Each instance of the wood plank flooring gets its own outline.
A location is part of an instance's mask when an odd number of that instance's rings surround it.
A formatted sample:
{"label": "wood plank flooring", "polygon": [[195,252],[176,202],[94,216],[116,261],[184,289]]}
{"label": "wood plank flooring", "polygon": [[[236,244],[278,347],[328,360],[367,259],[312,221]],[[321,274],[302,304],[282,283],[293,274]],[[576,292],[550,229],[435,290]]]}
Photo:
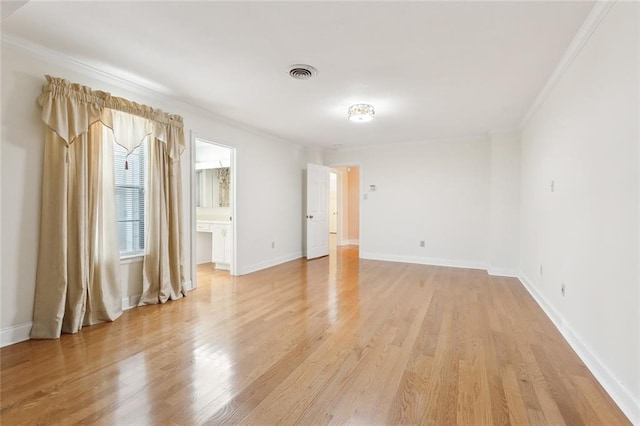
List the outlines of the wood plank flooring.
{"label": "wood plank flooring", "polygon": [[1,421],[2,425],[42,424],[102,424],[106,425],[171,424],[188,425],[211,424],[361,424],[365,425],[402,424],[466,425],[513,424],[630,424],[516,279],[487,276],[485,271],[359,260],[356,247],[339,248],[333,256],[311,261],[299,260],[242,277],[232,277],[205,264],[198,269],[198,288],[181,301],[129,310],[116,322],[84,328],[78,335],[65,335],[57,341],[29,341],[1,349]]}

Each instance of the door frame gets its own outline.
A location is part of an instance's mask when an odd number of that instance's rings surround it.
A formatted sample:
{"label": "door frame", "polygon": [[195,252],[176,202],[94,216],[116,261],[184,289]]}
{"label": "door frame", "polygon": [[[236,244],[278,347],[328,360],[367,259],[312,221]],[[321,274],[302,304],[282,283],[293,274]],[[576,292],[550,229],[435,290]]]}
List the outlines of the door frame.
{"label": "door frame", "polygon": [[[366,227],[364,226],[363,217],[364,203],[368,200],[364,200],[365,189],[364,182],[364,168],[361,161],[339,161],[335,162],[328,162],[327,167],[331,168],[340,167],[359,167],[359,208],[358,215],[359,233],[358,244],[360,248],[359,255],[363,252],[362,247],[362,242],[364,238]],[[343,214],[344,205],[339,202],[338,205],[338,215]]]}
{"label": "door frame", "polygon": [[332,214],[331,209],[331,174],[335,175],[336,184],[335,193],[336,198],[335,203],[336,215],[335,219],[336,225],[335,232],[338,238],[339,234],[340,221],[338,219],[339,204],[339,199],[340,177],[340,173],[336,171],[332,168],[330,168],[329,173],[329,216],[330,214],[329,221],[329,231],[331,234],[331,218]]}
{"label": "door frame", "polygon": [[189,175],[190,195],[190,218],[189,222],[190,234],[190,249],[191,255],[190,264],[192,285],[192,289],[197,288],[197,257],[196,252],[197,228],[195,183],[196,177],[196,141],[198,140],[225,148],[229,149],[231,154],[230,169],[230,192],[231,194],[230,207],[232,238],[232,256],[230,266],[230,275],[235,276],[237,269],[237,253],[238,249],[237,244],[237,194],[236,163],[237,161],[236,148],[228,144],[215,141],[215,139],[207,137],[193,131],[190,131],[190,171]]}
{"label": "door frame", "polygon": [[337,187],[336,188],[336,207],[337,211],[336,226],[336,245],[340,246],[344,245],[344,225],[343,220],[344,212],[343,214],[344,204],[344,192],[343,188],[344,182],[345,177],[343,172],[335,169],[335,167],[342,167],[340,166],[336,166],[334,167],[330,167],[332,173],[336,174]]}

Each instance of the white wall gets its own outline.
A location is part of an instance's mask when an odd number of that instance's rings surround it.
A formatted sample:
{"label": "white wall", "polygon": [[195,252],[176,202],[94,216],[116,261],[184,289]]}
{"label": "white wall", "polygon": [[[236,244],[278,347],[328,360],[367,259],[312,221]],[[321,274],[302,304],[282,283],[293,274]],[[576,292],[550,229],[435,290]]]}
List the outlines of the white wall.
{"label": "white wall", "polygon": [[[43,82],[42,77],[37,81],[27,73],[11,69],[11,51],[2,46],[2,92],[2,118],[1,139],[2,161],[0,173],[2,177],[2,260],[2,291],[0,319],[0,344],[6,344],[29,333],[32,318],[36,267],[37,246],[39,234],[41,171],[42,167],[44,132],[40,122],[35,100],[39,93]],[[35,67],[34,61],[26,60],[20,65],[25,68]]]}
{"label": "white wall", "polygon": [[[521,268],[523,280],[583,359],[631,420],[640,423],[640,386],[639,219],[639,84],[638,3],[616,2],[546,100],[525,127],[522,138]],[[561,296],[560,287],[563,282],[566,286],[566,296]],[[551,180],[556,188],[551,191]]]}
{"label": "white wall", "polygon": [[488,261],[489,272],[496,275],[503,275],[518,276],[519,252],[517,248],[519,244],[520,183],[520,132],[517,133],[500,133],[491,135],[491,165],[490,188],[490,209]]}
{"label": "white wall", "polygon": [[[441,140],[395,146],[382,146],[356,150],[330,151],[325,152],[325,164],[360,164],[361,200],[360,257],[368,258],[471,267],[486,268],[490,211],[491,143],[485,136],[477,138]],[[376,184],[376,192],[370,192],[368,187]],[[425,248],[419,246],[419,240],[426,240]]]}
{"label": "white wall", "polygon": [[[237,168],[237,266],[240,273],[272,265],[302,255],[302,175],[308,153],[298,146],[211,118],[209,114],[184,104],[170,101],[69,62],[59,55],[34,51],[30,53],[3,42],[2,51],[2,156],[2,275],[2,291],[0,321],[0,345],[27,337],[32,318],[39,226],[44,134],[36,101],[47,73],[174,113],[183,115],[187,142],[192,132],[203,138],[236,148]],[[191,248],[190,188],[190,145],[183,155],[183,182],[185,249]],[[123,268],[123,298],[141,293],[141,282],[134,282],[141,263],[124,263]],[[185,279],[190,280],[191,253],[187,252],[185,260]],[[276,247],[271,249],[271,241],[276,241]]]}
{"label": "white wall", "polygon": [[[238,245],[240,249],[237,261],[239,274],[244,274],[302,256],[303,202],[303,172],[306,168],[306,154],[303,148],[291,144],[261,143],[256,143],[239,145],[236,152],[237,164],[237,207]],[[273,241],[276,248],[270,247]]]}

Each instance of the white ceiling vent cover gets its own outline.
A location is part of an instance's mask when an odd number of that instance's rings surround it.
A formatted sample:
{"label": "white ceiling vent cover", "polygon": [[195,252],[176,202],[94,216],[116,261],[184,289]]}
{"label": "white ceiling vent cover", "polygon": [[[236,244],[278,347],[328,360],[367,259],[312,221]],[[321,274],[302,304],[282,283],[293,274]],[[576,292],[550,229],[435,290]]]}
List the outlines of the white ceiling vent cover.
{"label": "white ceiling vent cover", "polygon": [[290,67],[289,75],[295,79],[304,80],[308,79],[316,75],[317,75],[317,70],[313,67],[309,65],[301,64],[297,64]]}

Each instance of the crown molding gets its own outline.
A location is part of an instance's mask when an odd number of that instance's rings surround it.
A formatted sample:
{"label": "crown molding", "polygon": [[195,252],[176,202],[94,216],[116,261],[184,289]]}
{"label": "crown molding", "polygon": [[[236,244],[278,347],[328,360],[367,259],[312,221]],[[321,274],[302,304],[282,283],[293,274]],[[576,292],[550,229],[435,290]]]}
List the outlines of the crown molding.
{"label": "crown molding", "polygon": [[574,37],[568,48],[529,109],[520,124],[521,131],[528,123],[548,97],[570,67],[608,12],[616,0],[599,0],[595,5]]}
{"label": "crown molding", "polygon": [[0,40],[2,47],[8,47],[23,51],[35,58],[60,66],[96,79],[105,83],[157,101],[176,106],[185,111],[200,115],[215,121],[276,142],[289,144],[305,148],[301,144],[291,141],[219,114],[199,105],[183,100],[174,95],[158,91],[144,85],[129,80],[86,63],[66,54],[20,38],[16,38],[2,34]]}
{"label": "crown molding", "polygon": [[[2,35],[1,41],[3,46],[5,46],[24,51],[34,57],[54,64],[86,75],[97,79],[101,81],[147,97],[155,99],[168,100],[168,95],[151,89],[147,87],[107,72],[99,68],[78,60],[76,58],[23,39]],[[175,101],[173,98],[169,100]]]}

